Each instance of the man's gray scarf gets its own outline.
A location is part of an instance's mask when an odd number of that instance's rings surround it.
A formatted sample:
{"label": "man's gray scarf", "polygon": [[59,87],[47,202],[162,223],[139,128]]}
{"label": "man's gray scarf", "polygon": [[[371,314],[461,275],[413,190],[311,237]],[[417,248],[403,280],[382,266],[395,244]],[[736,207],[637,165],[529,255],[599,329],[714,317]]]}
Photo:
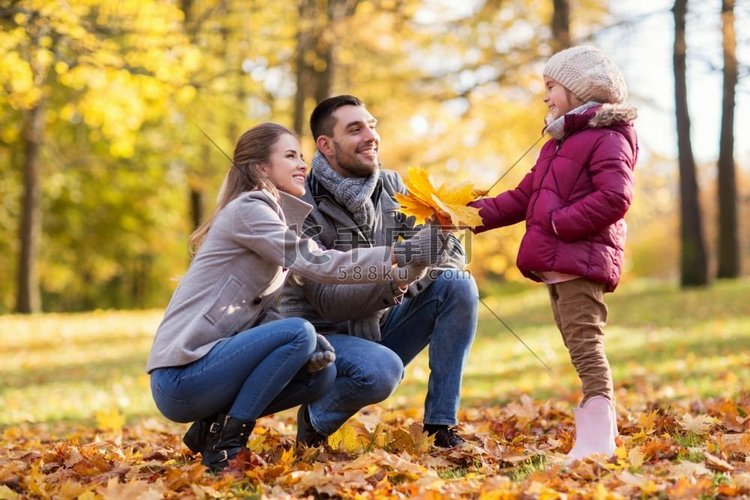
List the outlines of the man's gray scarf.
{"label": "man's gray scarf", "polygon": [[354,220],[360,227],[370,231],[375,219],[375,209],[372,196],[378,181],[380,172],[379,168],[370,176],[366,178],[348,177],[343,177],[333,169],[321,152],[317,151],[313,155],[312,166],[315,177],[334,197],[336,201],[344,207],[352,216]]}
{"label": "man's gray scarf", "polygon": [[590,108],[598,105],[601,103],[590,101],[577,107],[565,114],[549,122],[545,128],[545,132],[555,139],[560,140],[564,138],[565,134],[564,128],[565,120],[565,116],[573,114],[581,114]]}
{"label": "man's gray scarf", "polygon": [[[317,180],[328,191],[334,196],[335,200],[347,210],[365,234],[371,234],[375,218],[375,207],[371,198],[379,178],[380,172],[379,168],[368,178],[344,177],[337,173],[320,152],[316,151],[313,156],[312,164],[313,174]],[[386,310],[381,310],[348,321],[348,329],[350,335],[377,342],[381,339],[380,320]]]}

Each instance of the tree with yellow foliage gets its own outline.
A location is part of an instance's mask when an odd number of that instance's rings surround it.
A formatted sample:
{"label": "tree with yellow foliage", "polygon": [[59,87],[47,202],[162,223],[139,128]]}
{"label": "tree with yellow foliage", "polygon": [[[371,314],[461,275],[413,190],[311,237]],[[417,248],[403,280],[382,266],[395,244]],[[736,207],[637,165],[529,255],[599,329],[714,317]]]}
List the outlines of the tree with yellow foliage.
{"label": "tree with yellow foliage", "polygon": [[[191,51],[174,27],[179,20],[179,12],[167,3],[128,1],[102,5],[93,1],[78,2],[64,9],[53,0],[16,0],[0,8],[0,21],[4,29],[0,32],[0,84],[5,90],[0,98],[4,127],[0,132],[3,144],[14,150],[11,155],[23,173],[23,190],[21,216],[18,228],[20,245],[17,273],[16,310],[20,312],[35,312],[41,309],[38,266],[42,229],[42,179],[50,172],[43,163],[45,149],[55,145],[55,137],[49,134],[64,124],[86,124],[90,142],[107,141],[110,155],[118,159],[133,156],[138,135],[145,122],[163,117],[167,111],[166,105],[174,83],[183,79],[189,66]],[[167,55],[184,61],[185,65],[166,68],[162,64]]]}

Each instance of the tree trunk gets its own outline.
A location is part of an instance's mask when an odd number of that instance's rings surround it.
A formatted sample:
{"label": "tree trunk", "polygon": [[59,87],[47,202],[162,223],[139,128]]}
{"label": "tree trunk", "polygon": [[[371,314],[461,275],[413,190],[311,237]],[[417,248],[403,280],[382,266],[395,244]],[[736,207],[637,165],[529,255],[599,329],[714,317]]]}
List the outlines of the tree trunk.
{"label": "tree trunk", "polygon": [[26,113],[23,135],[24,149],[22,215],[19,231],[20,247],[17,285],[16,312],[21,313],[35,313],[41,311],[41,304],[38,268],[38,261],[42,228],[40,203],[41,197],[40,174],[40,152],[44,130],[44,111],[43,100]]}
{"label": "tree trunk", "polygon": [[723,68],[723,91],[720,142],[718,165],[719,240],[718,255],[718,278],[737,278],[741,273],[738,228],[737,189],[734,156],[734,123],[736,87],[738,78],[738,69],[736,53],[736,40],[734,22],[734,0],[722,0],[722,38],[724,67]]}
{"label": "tree trunk", "polygon": [[299,0],[298,9],[298,24],[297,43],[295,60],[296,84],[296,92],[294,100],[293,121],[293,128],[301,137],[304,133],[305,125],[307,121],[305,103],[310,93],[311,69],[307,60],[307,56],[315,47],[313,36],[316,11],[316,0]]}
{"label": "tree trunk", "polygon": [[203,189],[190,186],[189,195],[191,228],[192,231],[198,228],[204,219],[205,207],[204,193]]}
{"label": "tree trunk", "polygon": [[[202,155],[199,169],[194,165],[188,164],[186,167],[188,186],[188,206],[191,231],[194,231],[203,221],[205,213],[205,192],[203,179],[204,175],[205,166],[209,164],[210,158],[209,145],[203,144],[201,151]],[[199,46],[199,38],[201,26],[195,23],[194,0],[180,0],[179,4],[184,16],[183,21],[183,29],[188,38],[193,45]],[[223,40],[227,39],[226,33],[223,33]]]}
{"label": "tree trunk", "polygon": [[[297,92],[294,103],[293,129],[302,136],[307,120],[305,105],[308,97],[313,97],[317,103],[330,96],[332,92],[336,65],[334,40],[331,35],[333,24],[353,14],[359,0],[329,0],[322,2],[314,0],[299,0],[299,30],[297,38],[296,71]],[[320,16],[318,9],[324,9],[325,16]]]}
{"label": "tree trunk", "polygon": [[331,23],[336,21],[347,15],[342,9],[346,5],[340,0],[328,0],[326,16],[329,22],[325,25],[316,27],[316,50],[320,63],[319,67],[315,68],[315,91],[314,95],[317,103],[331,95],[333,85],[335,64],[333,39],[328,32]]}
{"label": "tree trunk", "polygon": [[323,42],[319,50],[319,56],[322,60],[324,65],[324,69],[315,71],[315,96],[316,102],[319,102],[331,95],[331,90],[333,85],[334,71],[334,56],[332,43]]}
{"label": "tree trunk", "polygon": [[673,59],[675,82],[675,102],[680,180],[680,231],[681,253],[681,283],[683,287],[690,286],[704,285],[708,283],[707,254],[704,240],[695,162],[692,150],[690,135],[690,118],[688,110],[686,75],[686,44],[685,21],[687,9],[687,0],[676,0],[673,9],[675,25],[675,35]]}
{"label": "tree trunk", "polygon": [[553,53],[571,46],[570,25],[570,5],[569,0],[553,0],[553,15],[551,24],[553,37],[552,42]]}

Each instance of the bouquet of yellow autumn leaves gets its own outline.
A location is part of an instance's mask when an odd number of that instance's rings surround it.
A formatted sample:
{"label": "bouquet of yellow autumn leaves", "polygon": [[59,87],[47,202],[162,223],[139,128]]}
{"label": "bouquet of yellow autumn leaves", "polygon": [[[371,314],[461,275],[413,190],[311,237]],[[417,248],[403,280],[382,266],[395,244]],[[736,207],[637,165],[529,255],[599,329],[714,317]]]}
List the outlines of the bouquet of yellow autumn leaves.
{"label": "bouquet of yellow autumn leaves", "polygon": [[422,167],[410,167],[404,180],[409,194],[396,194],[396,199],[401,205],[401,212],[408,216],[414,216],[417,224],[425,223],[428,219],[432,219],[442,226],[474,228],[481,225],[482,221],[477,208],[466,206],[470,202],[486,193],[478,191],[469,183],[462,183],[450,186],[444,184],[436,188],[429,175]]}

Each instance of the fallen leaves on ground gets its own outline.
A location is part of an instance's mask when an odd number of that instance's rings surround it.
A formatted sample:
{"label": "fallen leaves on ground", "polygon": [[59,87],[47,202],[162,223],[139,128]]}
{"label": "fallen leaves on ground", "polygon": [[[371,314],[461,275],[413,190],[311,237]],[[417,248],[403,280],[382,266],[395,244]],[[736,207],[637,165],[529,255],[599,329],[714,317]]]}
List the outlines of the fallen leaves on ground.
{"label": "fallen leaves on ground", "polygon": [[225,473],[210,474],[180,441],[186,426],[175,425],[163,419],[149,418],[124,426],[116,409],[96,416],[94,427],[71,430],[70,426],[26,425],[7,427],[0,432],[0,499],[30,498],[203,498],[253,496],[268,498],[416,498],[427,499],[469,497],[485,500],[522,497],[549,498],[737,497],[750,495],[750,393],[733,400],[705,400],[644,403],[634,397],[618,402],[619,444],[614,457],[596,457],[565,467],[561,461],[572,445],[574,434],[570,403],[563,401],[535,401],[526,396],[503,407],[470,408],[463,411],[460,432],[467,440],[466,446],[451,450],[436,449],[411,411],[368,407],[329,439],[325,447],[294,449],[294,416],[282,414],[260,420],[244,452],[237,457]]}
{"label": "fallen leaves on ground", "polygon": [[396,199],[401,205],[401,212],[408,216],[414,216],[417,224],[423,224],[427,219],[434,218],[441,225],[446,226],[475,228],[483,223],[478,208],[465,206],[477,197],[478,193],[470,183],[445,184],[435,187],[427,171],[419,167],[410,167],[404,180],[409,194],[396,194]]}

